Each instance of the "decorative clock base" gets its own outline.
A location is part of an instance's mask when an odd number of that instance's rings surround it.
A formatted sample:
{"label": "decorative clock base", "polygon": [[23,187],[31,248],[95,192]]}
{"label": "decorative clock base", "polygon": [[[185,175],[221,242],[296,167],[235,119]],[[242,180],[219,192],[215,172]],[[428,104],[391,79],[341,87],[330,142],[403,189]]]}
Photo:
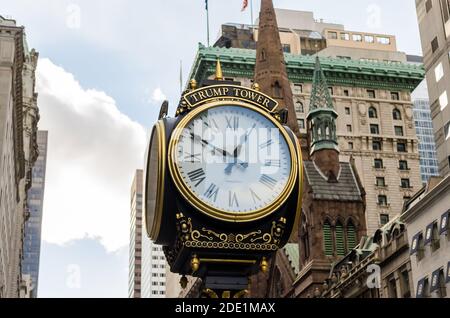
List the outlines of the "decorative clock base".
{"label": "decorative clock base", "polygon": [[245,298],[249,293],[248,287],[249,281],[247,277],[206,277],[205,282],[202,288],[201,298],[210,298],[215,299],[220,298],[224,299],[237,298]]}

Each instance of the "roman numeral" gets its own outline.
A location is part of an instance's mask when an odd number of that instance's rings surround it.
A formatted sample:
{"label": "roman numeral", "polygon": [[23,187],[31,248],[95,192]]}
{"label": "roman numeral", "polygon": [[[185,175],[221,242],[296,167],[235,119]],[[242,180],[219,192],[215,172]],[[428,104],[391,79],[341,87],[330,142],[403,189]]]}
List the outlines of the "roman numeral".
{"label": "roman numeral", "polygon": [[204,125],[208,127],[209,128],[213,128],[217,130],[219,129],[219,127],[215,119],[213,118],[206,118],[208,119],[204,120]]}
{"label": "roman numeral", "polygon": [[268,140],[268,141],[264,143],[259,146],[261,149],[267,148],[273,144],[275,142],[272,140]]}
{"label": "roman numeral", "polygon": [[214,198],[213,201],[216,202],[218,193],[220,188],[215,185],[216,184],[211,184],[205,193],[204,196],[208,198],[209,199]]}
{"label": "roman numeral", "polygon": [[262,175],[260,179],[260,182],[272,190],[274,189],[278,182],[278,181],[269,176],[265,175]]}
{"label": "roman numeral", "polygon": [[227,125],[227,129],[232,129],[237,130],[239,127],[239,117],[235,116],[231,118],[227,116],[226,117]]}
{"label": "roman numeral", "polygon": [[188,176],[193,183],[197,182],[195,185],[195,187],[197,187],[206,179],[204,170],[201,168],[188,173]]}
{"label": "roman numeral", "polygon": [[255,204],[260,201],[261,201],[261,198],[253,191],[254,190],[250,188],[250,190],[253,200]]}
{"label": "roman numeral", "polygon": [[281,160],[266,160],[265,165],[265,166],[270,167],[281,167]]}
{"label": "roman numeral", "polygon": [[185,160],[189,160],[193,163],[196,162],[200,162],[201,160],[201,153],[197,154],[193,154],[185,153],[186,154],[185,159]]}
{"label": "roman numeral", "polygon": [[235,193],[231,191],[229,191],[229,206],[232,207],[239,207],[239,203],[238,202],[236,193]]}

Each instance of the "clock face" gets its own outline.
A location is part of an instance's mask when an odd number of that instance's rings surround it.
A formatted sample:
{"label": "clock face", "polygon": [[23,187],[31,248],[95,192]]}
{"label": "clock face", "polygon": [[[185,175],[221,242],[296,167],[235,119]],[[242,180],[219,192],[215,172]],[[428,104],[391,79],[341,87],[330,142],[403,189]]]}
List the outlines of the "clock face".
{"label": "clock face", "polygon": [[293,168],[292,149],[283,128],[272,119],[260,111],[251,107],[228,105],[213,106],[197,113],[183,125],[173,149],[173,158],[175,162],[175,169],[183,188],[188,194],[188,199],[192,198],[198,202],[223,216],[248,215],[280,204],[280,199],[286,192],[292,182],[292,172]]}

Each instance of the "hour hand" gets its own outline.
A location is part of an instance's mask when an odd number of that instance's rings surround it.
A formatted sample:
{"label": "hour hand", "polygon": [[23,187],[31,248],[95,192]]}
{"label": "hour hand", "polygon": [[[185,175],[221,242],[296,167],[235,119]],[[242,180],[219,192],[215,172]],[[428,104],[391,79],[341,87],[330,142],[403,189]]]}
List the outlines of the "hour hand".
{"label": "hour hand", "polygon": [[194,134],[195,133],[191,133],[191,137],[195,140],[195,139],[200,141],[204,146],[208,146],[214,150],[217,153],[225,157],[227,156],[232,157],[233,157],[233,155],[224,150],[217,147],[211,144],[207,141],[203,139],[199,136]]}

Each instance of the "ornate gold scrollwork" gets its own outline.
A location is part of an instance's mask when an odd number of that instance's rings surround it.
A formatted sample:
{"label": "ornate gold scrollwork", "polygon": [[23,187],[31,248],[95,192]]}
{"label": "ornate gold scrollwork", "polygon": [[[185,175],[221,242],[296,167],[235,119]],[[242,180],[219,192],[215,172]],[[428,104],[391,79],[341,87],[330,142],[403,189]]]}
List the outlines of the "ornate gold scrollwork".
{"label": "ornate gold scrollwork", "polygon": [[191,218],[186,218],[182,213],[176,214],[178,225],[179,235],[182,242],[186,247],[208,248],[227,249],[256,250],[261,250],[274,251],[279,249],[286,224],[286,219],[281,217],[279,221],[273,223],[269,233],[264,233],[260,230],[255,231],[248,233],[218,233],[215,231],[204,227],[198,230],[193,227]]}

